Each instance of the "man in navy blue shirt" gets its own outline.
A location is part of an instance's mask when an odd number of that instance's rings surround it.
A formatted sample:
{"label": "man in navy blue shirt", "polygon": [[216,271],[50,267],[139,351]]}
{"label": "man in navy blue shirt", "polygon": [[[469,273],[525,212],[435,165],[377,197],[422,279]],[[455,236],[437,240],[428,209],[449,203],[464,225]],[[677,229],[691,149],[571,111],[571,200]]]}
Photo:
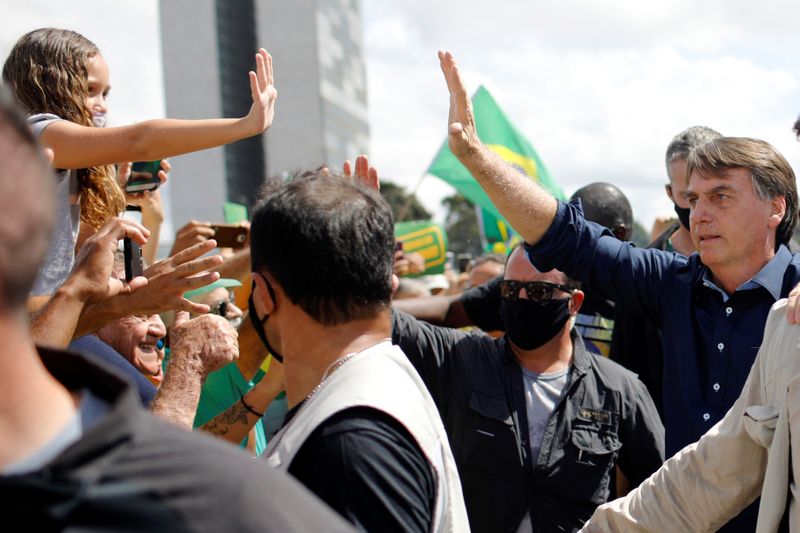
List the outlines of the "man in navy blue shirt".
{"label": "man in navy blue shirt", "polygon": [[[537,184],[514,170],[481,143],[477,136],[471,105],[452,54],[440,52],[440,62],[450,91],[449,148],[472,173],[513,228],[525,239],[532,264],[544,272],[555,267],[599,294],[621,302],[632,311],[637,311],[662,328],[664,341],[664,419],[667,457],[696,440],[722,418],[740,393],[760,345],[770,305],[787,294],[800,280],[800,258],[794,258],[786,247],[797,220],[797,193],[794,174],[786,160],[767,143],[752,139],[722,137],[692,151],[687,160],[689,177],[685,197],[690,203],[690,231],[698,253],[688,257],[652,249],[639,249],[615,239],[608,230],[585,220],[579,206],[559,202]],[[755,521],[740,529],[753,530]]]}

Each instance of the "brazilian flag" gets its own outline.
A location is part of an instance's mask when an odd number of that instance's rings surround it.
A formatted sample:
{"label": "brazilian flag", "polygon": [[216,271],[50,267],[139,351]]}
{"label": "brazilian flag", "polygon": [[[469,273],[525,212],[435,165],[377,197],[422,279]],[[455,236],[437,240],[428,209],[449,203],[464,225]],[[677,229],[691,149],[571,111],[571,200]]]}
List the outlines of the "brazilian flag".
{"label": "brazilian flag", "polygon": [[[506,161],[531,178],[535,180],[557,198],[564,199],[564,193],[553,180],[531,144],[524,138],[508,119],[487,90],[481,85],[472,97],[473,109],[477,126],[477,133],[482,142]],[[438,177],[451,185],[479,208],[482,222],[482,232],[489,245],[489,251],[503,251],[504,245],[510,243],[514,238],[514,232],[489,199],[479,184],[451,152],[445,140],[426,173]]]}

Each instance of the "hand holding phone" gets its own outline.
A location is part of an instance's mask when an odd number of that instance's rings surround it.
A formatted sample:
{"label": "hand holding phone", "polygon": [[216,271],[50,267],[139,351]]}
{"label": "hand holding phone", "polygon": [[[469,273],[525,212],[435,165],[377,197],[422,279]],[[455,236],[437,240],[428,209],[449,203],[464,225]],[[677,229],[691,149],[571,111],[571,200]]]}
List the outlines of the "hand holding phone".
{"label": "hand holding phone", "polygon": [[210,225],[214,232],[213,238],[216,240],[218,248],[243,248],[247,240],[249,230],[247,226],[243,226],[239,224],[229,224],[218,223]]}
{"label": "hand holding phone", "polygon": [[146,191],[152,191],[158,188],[161,183],[158,173],[161,169],[161,160],[145,162],[136,162],[132,163],[130,176],[126,184],[125,189],[125,193],[134,193]]}
{"label": "hand holding phone", "polygon": [[140,245],[128,237],[123,239],[125,271],[125,278],[126,282],[130,282],[135,277],[143,275],[143,264]]}

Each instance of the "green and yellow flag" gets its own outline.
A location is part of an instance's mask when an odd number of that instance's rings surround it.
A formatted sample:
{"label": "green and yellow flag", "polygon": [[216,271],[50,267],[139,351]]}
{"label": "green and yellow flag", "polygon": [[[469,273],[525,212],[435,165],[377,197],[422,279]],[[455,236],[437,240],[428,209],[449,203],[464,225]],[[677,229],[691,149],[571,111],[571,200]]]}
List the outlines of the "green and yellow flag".
{"label": "green and yellow flag", "polygon": [[[512,165],[536,181],[558,198],[565,199],[564,193],[551,177],[533,147],[510,122],[487,90],[481,85],[473,95],[472,100],[478,135],[482,142]],[[482,228],[483,234],[489,244],[490,251],[499,251],[494,243],[509,243],[514,237],[514,233],[475,179],[450,151],[446,139],[426,173],[436,176],[450,184],[474,204],[481,209]]]}
{"label": "green and yellow flag", "polygon": [[443,274],[446,260],[447,242],[447,236],[441,225],[426,221],[407,221],[395,223],[395,238],[403,244],[403,250],[407,253],[420,253],[425,260],[425,271],[419,275]]}

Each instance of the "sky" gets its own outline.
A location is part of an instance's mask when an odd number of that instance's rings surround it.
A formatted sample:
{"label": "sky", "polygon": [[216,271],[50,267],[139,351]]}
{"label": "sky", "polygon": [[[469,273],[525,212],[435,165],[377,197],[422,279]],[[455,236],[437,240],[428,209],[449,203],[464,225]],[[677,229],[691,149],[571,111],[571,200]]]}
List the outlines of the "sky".
{"label": "sky", "polygon": [[[646,2],[627,0],[508,0],[497,2],[466,0],[363,0],[364,50],[367,71],[371,142],[370,157],[384,178],[414,189],[446,136],[448,97],[436,56],[438,48],[453,51],[470,91],[484,84],[515,125],[530,140],[552,176],[567,194],[592,181],[608,181],[620,187],[632,202],[635,217],[648,228],[655,217],[672,213],[664,192],[664,150],[673,136],[690,125],[707,125],[727,135],[763,138],[778,148],[795,168],[800,170],[800,147],[790,129],[800,110],[800,39],[797,35],[800,2],[788,0],[753,1],[729,0]],[[112,70],[112,123],[121,124],[164,115],[157,0],[84,0],[58,1],[4,2],[0,31],[0,58],[4,59],[16,39],[27,30],[47,25],[73,28],[99,44]],[[420,184],[418,195],[424,204],[441,218],[440,199],[454,191],[436,178],[426,177]],[[280,65],[274,66],[280,92]]]}

